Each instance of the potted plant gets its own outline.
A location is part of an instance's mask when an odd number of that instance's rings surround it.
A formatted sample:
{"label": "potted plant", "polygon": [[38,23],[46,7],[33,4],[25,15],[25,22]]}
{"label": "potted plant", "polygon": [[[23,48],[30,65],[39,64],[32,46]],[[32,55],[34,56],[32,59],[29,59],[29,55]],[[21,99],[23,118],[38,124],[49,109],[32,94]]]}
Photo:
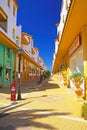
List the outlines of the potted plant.
{"label": "potted plant", "polygon": [[75,73],[70,76],[72,77],[70,77],[73,82],[73,83],[75,86],[76,87],[75,92],[76,93],[78,97],[82,95],[82,89],[80,87],[81,83],[82,85],[83,79],[83,74],[80,72],[76,73]]}
{"label": "potted plant", "polygon": [[73,73],[71,76],[71,78],[75,78],[78,79],[83,77],[83,74],[80,72],[76,73]]}
{"label": "potted plant", "polygon": [[87,119],[87,102],[84,102],[82,108],[82,118],[83,116],[86,121]]}
{"label": "potted plant", "polygon": [[83,74],[80,72],[72,74],[70,78],[71,78],[71,79],[77,88],[80,87],[81,83],[82,85],[83,79]]}

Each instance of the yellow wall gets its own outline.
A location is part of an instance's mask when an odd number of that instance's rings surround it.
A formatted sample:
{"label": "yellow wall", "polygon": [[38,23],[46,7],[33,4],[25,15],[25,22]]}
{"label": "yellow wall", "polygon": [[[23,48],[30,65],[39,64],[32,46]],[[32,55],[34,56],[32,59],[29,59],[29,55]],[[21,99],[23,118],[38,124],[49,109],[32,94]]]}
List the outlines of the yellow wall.
{"label": "yellow wall", "polygon": [[[84,64],[84,77],[85,77],[85,91],[87,91],[87,26],[84,26],[82,27],[82,45],[83,45],[83,59],[84,59],[84,63],[83,64]],[[86,94],[86,99],[87,99],[87,94]],[[86,92],[87,93],[87,92]]]}

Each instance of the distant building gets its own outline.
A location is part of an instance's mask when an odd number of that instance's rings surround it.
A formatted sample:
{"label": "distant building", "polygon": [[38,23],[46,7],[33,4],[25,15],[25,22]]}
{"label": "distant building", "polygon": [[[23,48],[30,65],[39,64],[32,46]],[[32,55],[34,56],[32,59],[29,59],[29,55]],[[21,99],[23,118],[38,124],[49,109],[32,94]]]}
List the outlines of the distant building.
{"label": "distant building", "polygon": [[40,62],[38,62],[39,54],[39,50],[35,47],[34,46],[33,41],[34,43],[33,37],[29,34],[23,32],[22,35],[21,45],[23,50],[22,59],[21,69],[22,77],[22,82],[26,82],[30,80],[36,79],[40,77],[40,71],[43,72],[41,71],[45,71],[45,69],[43,65],[43,59],[40,64]]}

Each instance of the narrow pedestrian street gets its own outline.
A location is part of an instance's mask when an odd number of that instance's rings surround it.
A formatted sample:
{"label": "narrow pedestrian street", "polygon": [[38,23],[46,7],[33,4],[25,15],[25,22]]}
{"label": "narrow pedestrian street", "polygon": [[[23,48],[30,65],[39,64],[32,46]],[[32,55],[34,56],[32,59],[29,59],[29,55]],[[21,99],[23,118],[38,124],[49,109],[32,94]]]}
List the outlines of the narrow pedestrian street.
{"label": "narrow pedestrian street", "polygon": [[45,0],[33,0],[29,1],[21,0],[0,0],[0,130],[87,130],[87,19],[86,15],[87,11],[87,0],[57,0],[53,1]]}
{"label": "narrow pedestrian street", "polygon": [[86,130],[87,128],[87,121],[82,118],[81,115],[81,108],[84,101],[80,98],[81,99],[77,99],[74,90],[73,90],[62,85],[60,81],[55,76],[51,76],[50,78],[45,80],[38,84],[36,82],[32,82],[31,84],[26,83],[28,84],[24,85],[24,83],[21,87],[22,96],[22,100],[14,101],[10,101],[10,94],[9,89],[5,88],[1,88],[0,91],[0,130]]}

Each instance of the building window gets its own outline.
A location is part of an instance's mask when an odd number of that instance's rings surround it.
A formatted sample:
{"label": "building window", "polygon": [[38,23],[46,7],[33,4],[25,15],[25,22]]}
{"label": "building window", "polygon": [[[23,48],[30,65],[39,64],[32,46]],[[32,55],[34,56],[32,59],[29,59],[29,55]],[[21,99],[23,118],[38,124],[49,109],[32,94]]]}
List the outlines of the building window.
{"label": "building window", "polygon": [[15,17],[15,6],[13,6],[13,14]]}
{"label": "building window", "polygon": [[62,19],[64,24],[65,21],[64,16],[64,14]]}
{"label": "building window", "polygon": [[3,9],[0,7],[0,26],[6,33],[7,31],[7,16]]}
{"label": "building window", "polygon": [[12,33],[12,37],[15,41],[15,29],[13,28]]}
{"label": "building window", "polygon": [[0,66],[0,77],[2,74],[3,67],[1,66]]}
{"label": "building window", "polygon": [[10,0],[8,0],[8,6],[10,9]]}
{"label": "building window", "polygon": [[68,0],[66,0],[66,8],[68,11]]}
{"label": "building window", "polygon": [[29,69],[29,73],[32,74],[32,68],[30,67]]}
{"label": "building window", "polygon": [[16,36],[16,44],[19,45],[19,38],[20,37]]}
{"label": "building window", "polygon": [[7,69],[6,67],[6,81],[9,81],[10,75],[10,69]]}
{"label": "building window", "polygon": [[60,33],[60,32],[59,30],[58,37],[58,41],[60,41],[60,36],[61,38]]}
{"label": "building window", "polygon": [[7,48],[7,55],[9,59],[10,57],[10,52],[11,52],[10,48]]}

